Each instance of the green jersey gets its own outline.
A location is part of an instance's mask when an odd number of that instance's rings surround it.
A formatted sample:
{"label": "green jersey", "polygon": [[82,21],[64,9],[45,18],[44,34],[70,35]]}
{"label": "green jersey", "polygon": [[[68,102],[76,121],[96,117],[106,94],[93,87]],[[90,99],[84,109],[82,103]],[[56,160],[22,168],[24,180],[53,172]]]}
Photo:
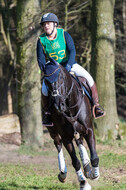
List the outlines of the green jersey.
{"label": "green jersey", "polygon": [[66,43],[64,35],[64,30],[62,29],[57,29],[57,37],[53,40],[49,40],[47,36],[46,36],[44,32],[40,37],[40,41],[43,47],[44,51],[44,52],[48,58],[51,57],[57,61],[59,63],[63,62],[62,63],[69,61],[68,60],[68,52],[66,47]]}

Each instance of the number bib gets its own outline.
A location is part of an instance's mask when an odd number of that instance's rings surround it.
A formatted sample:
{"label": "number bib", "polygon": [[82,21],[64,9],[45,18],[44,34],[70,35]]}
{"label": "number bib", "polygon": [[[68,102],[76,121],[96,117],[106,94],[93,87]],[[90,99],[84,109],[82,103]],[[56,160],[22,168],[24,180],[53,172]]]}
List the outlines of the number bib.
{"label": "number bib", "polygon": [[43,47],[44,51],[44,52],[48,58],[51,57],[57,61],[59,63],[63,62],[61,63],[63,63],[67,61],[68,61],[68,52],[66,48],[66,43],[64,35],[64,30],[62,29],[57,29],[57,35],[56,39],[52,40],[49,40],[45,34],[42,34],[40,37],[40,41]]}

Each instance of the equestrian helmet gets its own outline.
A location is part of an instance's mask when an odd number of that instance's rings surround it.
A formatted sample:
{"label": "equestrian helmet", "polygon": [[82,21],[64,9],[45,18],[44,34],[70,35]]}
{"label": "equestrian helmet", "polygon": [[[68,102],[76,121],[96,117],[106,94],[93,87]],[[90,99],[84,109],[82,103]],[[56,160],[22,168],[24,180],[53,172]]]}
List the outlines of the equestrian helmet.
{"label": "equestrian helmet", "polygon": [[47,13],[42,16],[40,24],[42,25],[44,22],[52,22],[57,23],[57,27],[59,23],[58,17],[54,14],[52,13]]}

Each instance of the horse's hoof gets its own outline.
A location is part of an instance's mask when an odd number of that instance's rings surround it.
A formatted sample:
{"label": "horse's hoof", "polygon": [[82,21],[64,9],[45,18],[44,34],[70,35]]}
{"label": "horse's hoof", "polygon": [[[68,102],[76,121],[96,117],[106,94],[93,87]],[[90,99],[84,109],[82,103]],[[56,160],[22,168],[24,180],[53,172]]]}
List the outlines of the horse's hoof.
{"label": "horse's hoof", "polygon": [[98,180],[100,176],[99,169],[99,167],[92,167],[92,170],[90,175],[90,179],[93,180]]}
{"label": "horse's hoof", "polygon": [[89,164],[85,166],[84,169],[84,174],[86,178],[90,178],[91,172],[91,168]]}
{"label": "horse's hoof", "polygon": [[90,184],[86,181],[87,182],[84,181],[80,183],[80,190],[91,190],[91,188]]}
{"label": "horse's hoof", "polygon": [[67,173],[60,172],[58,175],[58,178],[60,182],[64,183],[67,175]]}

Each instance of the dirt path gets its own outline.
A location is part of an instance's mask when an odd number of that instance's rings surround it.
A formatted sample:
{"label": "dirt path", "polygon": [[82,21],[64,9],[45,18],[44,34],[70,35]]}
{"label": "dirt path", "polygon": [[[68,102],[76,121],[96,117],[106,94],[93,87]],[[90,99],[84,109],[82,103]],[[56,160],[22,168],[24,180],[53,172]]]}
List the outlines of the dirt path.
{"label": "dirt path", "polygon": [[[8,135],[6,134],[2,136],[0,134],[0,163],[3,162],[10,162],[17,163],[15,162],[26,163],[34,163],[38,164],[42,162],[46,162],[45,163],[49,162],[53,163],[57,161],[57,152],[54,145],[52,140],[50,137],[49,132],[48,134],[47,131],[44,134],[45,146],[42,151],[52,151],[56,152],[56,156],[51,156],[50,160],[49,158],[48,160],[49,156],[43,155],[36,156],[32,156],[20,154],[18,150],[19,150],[21,142],[21,137],[19,133],[14,133],[10,135],[10,134]],[[111,147],[110,145],[103,145],[97,144],[97,149],[100,150],[101,153],[107,150],[111,149]],[[112,151],[114,153],[122,154],[126,151],[125,150],[124,148],[118,148],[118,152],[116,146],[114,147],[112,147]],[[85,145],[88,150],[86,143]]]}
{"label": "dirt path", "polygon": [[[6,162],[13,163],[30,163],[34,163],[38,164],[42,162],[46,163],[45,164],[49,162],[53,164],[53,163],[57,161],[57,157],[53,156],[52,155],[50,159],[47,158],[50,156],[42,155],[32,156],[25,154],[27,155],[20,154],[18,150],[19,150],[21,142],[21,138],[20,134],[16,133],[13,133],[15,134],[7,135],[8,134],[1,136],[0,134],[0,163],[8,163]],[[50,137],[48,133],[45,133],[44,136],[47,142],[46,144],[49,144],[49,141]],[[44,148],[43,152],[46,151],[46,148]],[[47,149],[50,149],[50,147],[47,147]],[[55,147],[54,148],[55,150]]]}

